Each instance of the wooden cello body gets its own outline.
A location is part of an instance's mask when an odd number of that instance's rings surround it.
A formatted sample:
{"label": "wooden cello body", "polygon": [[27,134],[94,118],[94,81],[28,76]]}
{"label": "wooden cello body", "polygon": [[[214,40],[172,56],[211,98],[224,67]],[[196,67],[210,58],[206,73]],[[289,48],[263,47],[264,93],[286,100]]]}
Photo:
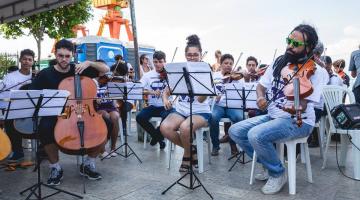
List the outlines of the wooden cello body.
{"label": "wooden cello body", "polygon": [[10,154],[11,150],[11,143],[8,137],[5,132],[1,129],[0,130],[0,161],[7,157]]}
{"label": "wooden cello body", "polygon": [[107,136],[107,128],[102,116],[95,111],[93,103],[93,99],[96,98],[97,90],[95,82],[90,78],[76,74],[75,76],[66,78],[60,83],[58,88],[64,90],[68,90],[71,94],[65,108],[65,112],[60,118],[59,116],[55,128],[55,139],[61,150],[66,153],[71,154],[81,154],[96,151],[106,142]]}

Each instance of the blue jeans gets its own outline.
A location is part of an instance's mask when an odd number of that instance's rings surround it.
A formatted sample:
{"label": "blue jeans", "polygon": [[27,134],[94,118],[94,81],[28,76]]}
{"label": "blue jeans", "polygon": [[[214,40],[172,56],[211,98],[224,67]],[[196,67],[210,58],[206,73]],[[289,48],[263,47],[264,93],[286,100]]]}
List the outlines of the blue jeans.
{"label": "blue jeans", "polygon": [[293,123],[293,119],[289,118],[281,118],[273,119],[268,115],[262,115],[245,120],[231,126],[229,132],[230,137],[246,152],[248,156],[252,157],[255,149],[257,154],[258,160],[268,171],[270,176],[275,177],[281,176],[285,170],[278,156],[275,148],[273,144],[280,141],[284,141],[309,136],[313,128],[313,127],[305,123],[300,127]]}
{"label": "blue jeans", "polygon": [[[234,123],[241,121],[243,118],[243,111],[239,109],[231,109],[223,107],[216,105],[214,105],[214,107],[212,111],[212,115],[210,123],[210,132],[213,149],[220,149],[219,134],[219,123],[220,119],[225,117],[230,118],[230,120]],[[235,144],[231,139],[230,141],[231,144]]]}
{"label": "blue jeans", "polygon": [[157,138],[158,140],[162,140],[164,139],[160,131],[160,126],[158,127],[154,127],[152,123],[149,120],[153,117],[161,117],[163,121],[172,110],[166,110],[163,106],[161,107],[149,106],[147,107],[142,109],[140,113],[136,116],[136,120],[139,124],[146,132],[150,134],[152,138]]}

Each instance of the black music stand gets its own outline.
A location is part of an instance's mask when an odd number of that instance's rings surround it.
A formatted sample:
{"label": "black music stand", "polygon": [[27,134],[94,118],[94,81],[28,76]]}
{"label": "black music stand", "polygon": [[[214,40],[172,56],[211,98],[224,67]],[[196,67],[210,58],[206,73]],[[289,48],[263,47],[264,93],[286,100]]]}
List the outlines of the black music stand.
{"label": "black music stand", "polygon": [[[192,117],[192,104],[195,96],[216,96],[214,85],[210,68],[207,63],[197,62],[189,62],[185,63],[171,63],[166,66],[167,76],[167,81],[170,91],[170,95],[185,95],[189,96],[190,100],[190,167],[188,171],[182,177],[177,180],[165,190],[161,193],[163,195],[170,189],[175,185],[178,184],[188,189],[194,190],[199,187],[202,187],[212,200],[213,199],[212,195],[208,192],[197,176],[193,170],[192,157],[193,157],[192,148],[193,138],[192,134],[193,130]],[[190,182],[189,186],[179,182],[188,175],[190,176]],[[194,83],[195,83],[198,87],[194,87]],[[210,85],[211,88],[208,88],[207,85]],[[195,185],[196,181],[199,184]],[[203,80],[199,80],[200,77]]]}
{"label": "black music stand", "polygon": [[[123,103],[126,104],[127,100],[137,100],[142,99],[143,93],[143,88],[140,83],[135,83],[129,82],[123,83],[113,82],[109,82],[108,85],[108,94],[111,99],[112,97],[121,99],[125,102]],[[114,152],[125,158],[127,158],[133,155],[137,158],[140,163],[142,163],[141,159],[139,158],[135,152],[130,146],[128,143],[127,136],[127,126],[126,122],[127,120],[125,118],[125,124],[121,124],[123,125],[123,129],[124,139],[125,139],[124,143],[115,149],[111,151],[108,155],[100,159],[102,161],[110,156]],[[116,152],[123,147],[124,147],[125,154],[124,152],[124,154]],[[123,108],[121,109],[126,109],[126,105],[121,107]],[[130,153],[128,153],[128,152],[128,147],[130,151]]]}
{"label": "black music stand", "polygon": [[[245,120],[245,112],[247,108],[247,105],[249,101],[255,101],[256,104],[256,100],[250,99],[249,96],[252,92],[257,91],[254,89],[256,89],[255,85],[244,85],[244,83],[239,83],[238,87],[235,83],[228,83],[225,87],[226,103],[226,107],[228,108],[239,109],[243,110],[243,120]],[[250,162],[251,160],[246,161],[245,158],[245,153],[243,150],[227,159],[230,161],[231,159],[236,158],[235,162],[231,166],[228,171],[230,172],[236,164],[237,163],[245,164]],[[239,106],[238,102],[240,101],[242,102]]]}
{"label": "black music stand", "polygon": [[[41,170],[40,166],[41,162],[38,149],[39,145],[38,120],[39,116],[58,116],[61,112],[66,101],[66,100],[70,93],[68,91],[60,90],[32,90],[24,91],[18,90],[20,91],[10,91],[10,99],[5,115],[5,119],[27,118],[31,117],[33,121],[33,126],[35,137],[37,142],[36,155],[37,183],[26,189],[20,192],[21,195],[30,190],[30,192],[26,199],[27,200],[33,195],[39,200],[45,199],[60,193],[63,193],[82,199],[83,197],[73,193],[51,186],[44,184],[41,180]],[[49,195],[43,197],[42,194],[42,186],[57,191]]]}

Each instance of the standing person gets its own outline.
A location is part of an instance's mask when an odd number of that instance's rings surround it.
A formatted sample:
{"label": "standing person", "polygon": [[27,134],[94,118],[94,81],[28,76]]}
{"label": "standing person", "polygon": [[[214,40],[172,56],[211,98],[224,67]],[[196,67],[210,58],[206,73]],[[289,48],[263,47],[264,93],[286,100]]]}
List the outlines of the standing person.
{"label": "standing person", "polygon": [[151,135],[150,145],[154,146],[155,144],[159,143],[160,149],[164,149],[165,145],[164,138],[160,131],[160,126],[155,128],[149,120],[153,117],[160,117],[164,120],[171,110],[166,110],[162,99],[162,95],[164,90],[166,86],[164,79],[161,79],[160,74],[164,71],[164,67],[166,62],[166,56],[164,52],[160,51],[156,51],[153,55],[153,63],[155,68],[156,69],[144,74],[140,81],[143,85],[145,90],[144,94],[148,96],[148,106],[142,109],[140,113],[136,116],[136,120],[139,124],[145,131]]}
{"label": "standing person", "polygon": [[349,68],[350,73],[353,78],[356,78],[355,82],[353,86],[353,90],[356,102],[356,103],[360,103],[360,78],[358,74],[360,73],[360,44],[359,46],[359,50],[356,50],[351,53]]}
{"label": "standing person", "polygon": [[211,67],[213,72],[217,72],[221,70],[220,68],[221,64],[220,60],[222,55],[221,51],[220,50],[216,50],[215,53],[216,64],[215,62]]}
{"label": "standing person", "polygon": [[[31,70],[34,63],[34,57],[35,55],[33,51],[29,49],[23,49],[20,54],[20,69],[5,75],[3,82],[4,86],[4,90],[18,90],[24,85],[31,83],[32,75]],[[5,120],[5,129],[8,136],[11,142],[12,148],[12,152],[8,158],[8,162],[16,162],[20,161],[24,159],[24,154],[22,144],[22,137],[20,133],[15,129],[13,124],[14,120]]]}
{"label": "standing person", "polygon": [[260,162],[266,170],[256,176],[256,179],[267,180],[266,184],[262,187],[261,191],[265,194],[274,194],[280,191],[287,181],[287,177],[285,173],[285,169],[278,156],[275,148],[273,144],[280,141],[285,141],[309,136],[315,124],[315,116],[313,102],[319,102],[322,88],[320,76],[317,70],[310,78],[314,90],[311,95],[301,100],[300,104],[303,111],[303,124],[299,128],[295,122],[290,113],[294,112],[294,102],[287,100],[282,90],[285,82],[280,73],[287,71],[290,64],[301,64],[307,61],[309,65],[315,66],[314,62],[311,58],[312,52],[318,41],[318,37],[314,28],[309,25],[301,24],[294,28],[286,39],[287,43],[287,48],[285,54],[278,57],[261,78],[257,87],[257,104],[260,109],[265,109],[268,104],[265,95],[266,90],[271,91],[273,98],[268,107],[268,114],[255,117],[239,122],[231,127],[229,131],[230,136],[251,158],[255,150],[258,157],[258,162]]}
{"label": "standing person", "polygon": [[[73,56],[74,48],[73,43],[64,39],[59,41],[55,45],[55,53],[57,64],[44,69],[40,72],[34,80],[31,87],[33,89],[57,89],[61,81],[66,78],[78,74],[92,78],[94,78],[109,71],[109,68],[104,64],[100,62],[94,62],[88,61],[78,64],[71,64],[71,60]],[[43,144],[50,163],[50,173],[46,184],[51,185],[59,185],[60,181],[63,177],[63,171],[59,162],[59,148],[56,143],[54,137],[54,130],[57,120],[56,115],[51,117],[42,117],[39,126],[39,132],[41,144]],[[89,152],[85,162],[80,165],[80,174],[92,180],[97,180],[102,178],[100,173],[96,172],[95,160],[99,152]]]}
{"label": "standing person", "polygon": [[[214,73],[213,76],[214,82],[217,82],[216,87],[218,91],[218,95],[215,99],[215,103],[212,112],[210,123],[210,129],[211,141],[213,146],[211,154],[213,156],[218,156],[220,148],[219,133],[219,123],[221,118],[225,117],[229,118],[234,123],[241,121],[243,118],[243,110],[239,109],[226,108],[226,98],[224,88],[224,84],[230,82],[230,77],[225,80],[225,76],[231,73],[234,62],[233,56],[229,54],[225,54],[221,56],[220,62],[221,64],[220,71]],[[235,142],[228,138],[230,144],[231,150],[232,155],[238,153],[237,148]],[[226,127],[223,129],[228,129],[230,126]],[[231,82],[233,83],[237,82],[236,80]]]}
{"label": "standing person", "polygon": [[[162,123],[160,129],[163,136],[170,140],[170,141],[183,148],[184,152],[181,165],[179,171],[182,172],[187,172],[190,167],[190,161],[196,166],[197,164],[196,147],[192,145],[193,156],[194,154],[193,160],[190,160],[190,134],[194,134],[197,129],[204,127],[208,124],[211,117],[211,112],[207,96],[195,96],[194,101],[190,102],[190,98],[189,96],[179,95],[175,106],[176,110],[168,115]],[[187,38],[187,44],[185,50],[185,57],[188,62],[201,62],[202,49],[199,37],[196,35],[192,35]],[[164,105],[167,110],[172,108],[171,103],[168,98],[170,95],[168,88],[164,91],[163,98]],[[193,133],[190,133],[190,104],[192,103],[193,112],[192,113]],[[180,134],[176,133],[179,129]]]}
{"label": "standing person", "polygon": [[140,78],[146,73],[151,71],[152,70],[152,66],[151,68],[149,61],[150,63],[150,60],[146,54],[142,54],[140,57]]}
{"label": "standing person", "polygon": [[344,59],[340,59],[333,62],[334,71],[339,75],[339,76],[343,81],[343,82],[348,88],[350,85],[350,78],[344,71],[345,65],[345,61]]}

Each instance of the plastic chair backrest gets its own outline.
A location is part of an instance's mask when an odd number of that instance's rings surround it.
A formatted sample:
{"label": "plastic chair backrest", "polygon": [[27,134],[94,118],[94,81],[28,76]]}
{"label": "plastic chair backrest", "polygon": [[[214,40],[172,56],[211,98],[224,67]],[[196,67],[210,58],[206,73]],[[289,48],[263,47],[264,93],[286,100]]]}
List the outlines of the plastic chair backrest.
{"label": "plastic chair backrest", "polygon": [[330,130],[336,131],[335,130],[336,128],[331,115],[331,111],[334,107],[343,103],[344,95],[344,94],[348,95],[350,102],[350,104],[355,103],[355,99],[354,95],[352,91],[346,88],[340,86],[334,85],[325,85],[322,92],[322,96],[324,99],[324,101],[330,126]]}

